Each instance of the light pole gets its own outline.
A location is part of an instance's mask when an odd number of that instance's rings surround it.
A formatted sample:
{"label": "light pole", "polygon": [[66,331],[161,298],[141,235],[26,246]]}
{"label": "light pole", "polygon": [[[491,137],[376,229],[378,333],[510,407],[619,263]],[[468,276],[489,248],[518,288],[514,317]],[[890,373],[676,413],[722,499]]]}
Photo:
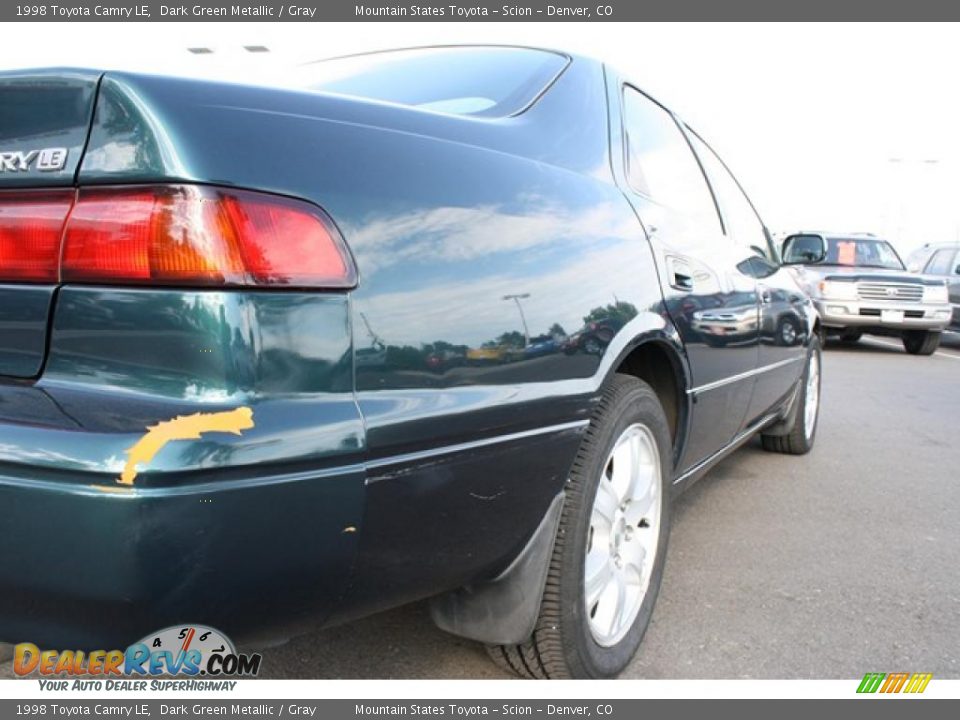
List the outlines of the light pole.
{"label": "light pole", "polygon": [[520,300],[530,298],[530,293],[522,293],[520,294],[509,294],[502,297],[503,301],[513,300],[517,306],[520,316],[524,331],[524,348],[529,347],[529,332],[524,312]]}

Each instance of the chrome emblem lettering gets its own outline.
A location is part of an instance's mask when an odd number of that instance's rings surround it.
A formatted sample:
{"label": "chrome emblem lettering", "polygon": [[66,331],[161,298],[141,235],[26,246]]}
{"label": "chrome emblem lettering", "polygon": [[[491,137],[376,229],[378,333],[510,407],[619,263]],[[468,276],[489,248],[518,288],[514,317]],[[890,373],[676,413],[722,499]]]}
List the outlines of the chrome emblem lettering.
{"label": "chrome emblem lettering", "polygon": [[29,171],[36,159],[36,169],[40,171],[54,171],[61,170],[65,165],[68,153],[68,148],[46,148],[41,150],[21,151],[12,151],[0,152],[0,172],[18,172]]}

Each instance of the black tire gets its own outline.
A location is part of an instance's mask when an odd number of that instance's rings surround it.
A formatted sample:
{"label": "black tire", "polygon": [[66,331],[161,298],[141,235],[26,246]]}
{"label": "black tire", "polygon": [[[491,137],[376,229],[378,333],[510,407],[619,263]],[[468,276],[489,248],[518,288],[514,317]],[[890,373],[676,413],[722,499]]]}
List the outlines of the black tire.
{"label": "black tire", "polygon": [[[808,453],[815,443],[819,414],[820,381],[822,364],[822,356],[819,338],[813,335],[808,350],[806,363],[801,380],[801,386],[796,403],[792,411],[793,415],[791,419],[792,425],[790,432],[784,435],[761,434],[761,440],[764,450],[783,454],[802,455]],[[808,383],[814,358],[818,369],[816,383],[817,413],[808,429],[805,409],[808,401]]]}
{"label": "black tire", "polygon": [[928,356],[933,354],[939,347],[942,334],[938,331],[908,330],[903,332],[902,341],[906,352],[910,354]]}
{"label": "black tire", "polygon": [[859,342],[864,332],[857,330],[845,330],[840,336],[839,338],[841,342],[851,344]]}
{"label": "black tire", "polygon": [[793,346],[799,344],[800,331],[800,327],[797,321],[789,317],[783,317],[777,325],[775,340],[776,344],[783,346]]}
{"label": "black tire", "polygon": [[[669,531],[669,495],[672,472],[672,448],[668,423],[657,396],[647,384],[633,377],[617,374],[610,382],[585,434],[566,485],[566,495],[537,623],[530,639],[519,645],[492,645],[487,648],[493,660],[504,669],[526,678],[603,678],[617,676],[632,659],[648,626],[661,583]],[[650,430],[660,455],[661,473],[660,481],[661,517],[657,547],[648,587],[637,616],[626,635],[615,645],[604,647],[595,641],[589,628],[584,597],[584,564],[593,503],[608,456],[616,441],[627,427],[638,423]]]}

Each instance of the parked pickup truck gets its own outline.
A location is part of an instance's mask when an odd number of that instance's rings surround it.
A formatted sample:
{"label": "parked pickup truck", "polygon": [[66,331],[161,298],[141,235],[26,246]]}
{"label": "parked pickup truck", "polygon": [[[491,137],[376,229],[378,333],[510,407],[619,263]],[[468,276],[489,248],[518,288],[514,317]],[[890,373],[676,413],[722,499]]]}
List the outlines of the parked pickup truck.
{"label": "parked pickup truck", "polygon": [[[174,623],[204,623],[245,644],[264,643],[430,597],[434,622],[451,633],[487,643],[496,662],[528,677],[608,677],[629,663],[650,620],[664,568],[672,497],[758,433],[769,451],[801,455],[814,445],[819,407],[820,365],[818,314],[789,269],[780,266],[768,232],[737,181],[709,146],[678,117],[600,62],[532,48],[449,47],[400,51],[323,61],[306,67],[302,84],[256,86],[90,70],[51,69],[0,76],[0,198],[0,641],[72,648],[120,647]],[[696,314],[704,309],[745,319],[723,339]],[[564,348],[565,328],[583,333],[573,353]]]}
{"label": "parked pickup truck", "polygon": [[846,342],[857,342],[864,333],[900,336],[907,353],[930,356],[939,346],[942,330],[950,323],[951,313],[947,287],[942,279],[910,273],[890,243],[873,235],[848,235],[814,232],[804,232],[788,236],[783,243],[783,264],[795,266],[800,281],[814,300],[826,333]]}

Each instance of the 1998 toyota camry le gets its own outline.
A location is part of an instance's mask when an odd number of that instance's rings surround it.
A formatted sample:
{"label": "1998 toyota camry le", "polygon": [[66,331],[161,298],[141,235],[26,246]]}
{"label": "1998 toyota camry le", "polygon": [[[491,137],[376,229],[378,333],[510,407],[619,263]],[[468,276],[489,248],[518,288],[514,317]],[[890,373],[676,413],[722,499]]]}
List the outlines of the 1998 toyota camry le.
{"label": "1998 toyota camry le", "polygon": [[769,451],[805,454],[814,442],[819,407],[820,349],[818,314],[779,258],[754,208],[720,158],[682,120],[600,62],[536,48],[458,47],[391,51],[311,63],[272,87],[71,69],[13,72],[0,75],[0,498],[5,541],[0,546],[0,640],[72,647],[119,647],[175,622],[206,623],[247,644],[263,643],[428,597],[439,628],[489,644],[493,658],[520,674],[538,677],[608,677],[626,667],[648,625],[663,573],[672,497],[758,432]]}

